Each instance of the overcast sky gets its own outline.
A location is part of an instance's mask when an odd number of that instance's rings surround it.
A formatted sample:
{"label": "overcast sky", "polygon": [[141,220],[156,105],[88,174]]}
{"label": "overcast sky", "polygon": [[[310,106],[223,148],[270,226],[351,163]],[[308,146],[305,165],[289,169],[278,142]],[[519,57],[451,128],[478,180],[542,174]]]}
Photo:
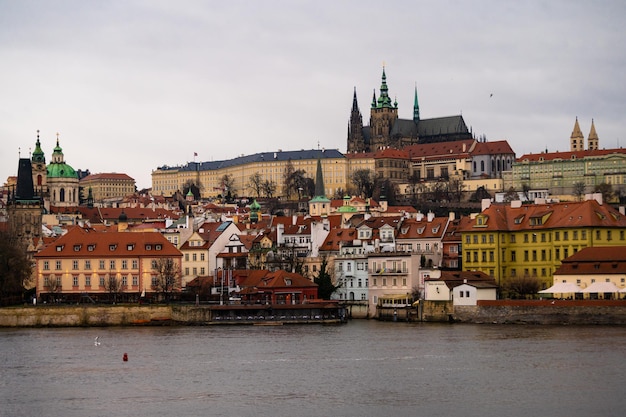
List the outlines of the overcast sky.
{"label": "overcast sky", "polygon": [[461,114],[476,135],[486,135],[488,141],[507,139],[517,155],[569,149],[569,139],[577,116],[586,138],[593,117],[602,148],[626,147],[623,121],[626,113],[626,2],[622,1],[263,1],[162,1],[158,0],[94,1],[0,0],[0,182],[17,173],[18,155],[29,157],[39,128],[42,146],[48,163],[58,134],[67,163],[76,169],[88,169],[93,173],[123,171],[135,179],[139,188],[151,186],[151,171],[162,165],[177,165],[192,161],[218,160],[263,151],[336,148],[345,153],[348,120],[355,86],[365,125],[369,123],[369,107],[374,89],[380,89],[382,67],[385,63],[390,96],[398,100],[400,118],[411,119],[414,90],[417,85],[422,119]]}

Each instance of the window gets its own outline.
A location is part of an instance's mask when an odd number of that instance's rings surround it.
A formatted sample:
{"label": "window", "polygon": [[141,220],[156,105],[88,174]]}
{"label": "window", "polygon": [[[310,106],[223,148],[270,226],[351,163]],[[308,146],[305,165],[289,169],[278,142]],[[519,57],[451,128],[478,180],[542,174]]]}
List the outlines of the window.
{"label": "window", "polygon": [[56,260],[55,263],[55,269],[58,270],[62,270],[62,262],[60,260]]}
{"label": "window", "polygon": [[471,252],[467,251],[469,252],[466,252],[466,262],[471,262]]}
{"label": "window", "polygon": [[132,269],[138,269],[138,260],[134,259],[133,261],[132,259]]}
{"label": "window", "polygon": [[474,235],[473,238],[473,242],[474,244],[478,244],[478,235]]}
{"label": "window", "polygon": [[565,241],[569,240],[569,233],[568,231],[564,231],[563,234],[563,240]]}
{"label": "window", "polygon": [[112,270],[116,269],[116,261],[114,260],[110,260],[109,267]]}
{"label": "window", "polygon": [[561,259],[560,254],[560,250],[561,249],[557,248],[555,250],[555,258],[556,260],[560,260]]}
{"label": "window", "polygon": [[72,284],[74,287],[78,287],[79,283],[78,282],[79,280],[77,275],[73,275],[72,280]]}
{"label": "window", "polygon": [[85,275],[85,285],[86,287],[90,287],[91,285],[91,278],[88,274],[86,277]]}
{"label": "window", "polygon": [[516,262],[516,251],[512,250],[511,253],[511,260],[512,262]]}
{"label": "window", "polygon": [[123,275],[122,278],[122,285],[123,287],[127,287],[128,284],[128,280],[126,275]]}
{"label": "window", "polygon": [[105,268],[105,261],[103,260],[99,260],[99,268],[100,270],[104,270]]}
{"label": "window", "polygon": [[528,250],[525,250],[524,253],[524,261],[527,262],[529,261],[529,254]]}
{"label": "window", "polygon": [[554,239],[555,241],[559,241],[560,239],[560,233],[559,231],[555,231],[554,234]]}
{"label": "window", "polygon": [[537,261],[537,252],[538,251],[534,250],[532,252],[532,261]]}
{"label": "window", "polygon": [[510,237],[510,243],[515,243],[516,241],[516,236],[513,234],[511,234]]}
{"label": "window", "polygon": [[487,260],[487,255],[486,251],[482,251],[482,262],[486,262]]}
{"label": "window", "polygon": [[43,270],[49,270],[49,261],[45,260],[47,261],[43,261]]}
{"label": "window", "polygon": [[99,285],[100,287],[104,287],[105,283],[105,279],[104,275],[100,275],[99,278]]}
{"label": "window", "polygon": [[495,260],[494,251],[490,251],[489,254],[489,260],[490,262],[494,262]]}
{"label": "window", "polygon": [[608,241],[612,240],[612,232],[611,230],[607,230],[607,240],[610,240]]}
{"label": "window", "polygon": [[528,233],[524,234],[524,243],[528,243],[529,241],[528,234],[526,234]]}
{"label": "window", "polygon": [[122,269],[124,270],[128,269],[128,261],[126,260],[122,260]]}
{"label": "window", "polygon": [[132,251],[134,248],[134,244],[128,244],[127,247],[127,251]]}
{"label": "window", "polygon": [[601,232],[602,231],[598,230],[596,232],[596,239],[599,240],[601,239]]}
{"label": "window", "polygon": [[91,261],[89,260],[85,260],[84,263],[84,269],[87,270],[91,270]]}
{"label": "window", "polygon": [[138,277],[137,275],[133,275],[132,278],[132,285],[134,286],[138,286]]}
{"label": "window", "polygon": [[[466,244],[470,244],[471,242],[471,237],[470,235],[466,235]],[[419,251],[419,246],[418,249]]]}

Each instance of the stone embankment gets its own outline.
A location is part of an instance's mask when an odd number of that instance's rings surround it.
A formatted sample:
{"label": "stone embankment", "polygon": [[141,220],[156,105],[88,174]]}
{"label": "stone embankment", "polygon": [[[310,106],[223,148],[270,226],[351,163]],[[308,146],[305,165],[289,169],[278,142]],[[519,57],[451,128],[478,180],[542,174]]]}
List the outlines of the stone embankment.
{"label": "stone embankment", "polygon": [[[0,327],[68,327],[154,325],[179,324],[183,325],[206,324],[254,324],[260,309],[246,311],[256,314],[251,318],[242,314],[244,309],[240,308],[176,305],[159,305],[69,306],[40,306],[12,307],[0,309]],[[410,313],[411,321],[489,324],[525,324],[568,325],[583,324],[626,325],[626,300],[499,300],[495,301],[482,301],[476,306],[454,306],[450,301],[422,301],[417,311]],[[312,316],[300,306],[299,310],[274,310],[273,315],[282,321],[284,316],[288,317],[283,323],[340,322],[336,320],[317,319],[319,312]],[[353,311],[347,310],[348,317],[360,318],[365,310],[364,306],[353,307]],[[233,320],[226,320],[230,314]]]}
{"label": "stone embankment", "polygon": [[473,323],[518,324],[575,325],[579,324],[592,325],[626,325],[626,300],[498,300],[496,301],[482,301],[476,306],[455,306],[451,315],[448,319],[456,322]]}

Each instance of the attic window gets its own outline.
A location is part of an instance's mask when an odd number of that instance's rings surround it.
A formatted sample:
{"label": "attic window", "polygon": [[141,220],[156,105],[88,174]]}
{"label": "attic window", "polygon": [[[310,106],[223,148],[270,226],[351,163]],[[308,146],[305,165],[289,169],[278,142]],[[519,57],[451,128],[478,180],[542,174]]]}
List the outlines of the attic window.
{"label": "attic window", "polygon": [[543,224],[542,219],[543,221],[542,217],[531,217],[530,220],[530,225],[533,226],[537,225],[541,225]]}
{"label": "attic window", "polygon": [[132,251],[134,248],[134,244],[128,244],[127,246],[127,250],[130,251]]}
{"label": "attic window", "polygon": [[61,252],[62,251],[64,246],[62,245],[58,245],[60,246],[56,246],[56,250],[57,252]]}
{"label": "attic window", "polygon": [[112,244],[110,245],[109,246],[109,250],[111,251],[115,251],[117,246],[116,244]]}
{"label": "attic window", "polygon": [[94,251],[95,247],[95,245],[93,244],[91,244],[87,246],[87,250],[91,252],[92,251]]}
{"label": "attic window", "polygon": [[420,227],[418,230],[418,234],[422,234],[424,232],[425,228],[426,227]]}
{"label": "attic window", "polygon": [[521,216],[516,218],[515,217],[514,222],[516,224],[521,224],[523,220],[524,216]]}
{"label": "attic window", "polygon": [[76,251],[76,252],[80,251],[81,247],[81,245],[77,244],[79,245],[74,245],[74,251]]}
{"label": "attic window", "polygon": [[146,250],[151,250],[152,248],[153,247],[149,244],[146,244],[145,247]]}
{"label": "attic window", "polygon": [[285,279],[285,285],[287,286],[291,286],[292,284],[292,280],[290,279]]}
{"label": "attic window", "polygon": [[155,244],[155,250],[162,250],[162,246],[161,244],[157,244],[156,246]]}
{"label": "attic window", "polygon": [[437,234],[439,229],[439,226],[437,226],[433,228],[432,231],[433,234]]}

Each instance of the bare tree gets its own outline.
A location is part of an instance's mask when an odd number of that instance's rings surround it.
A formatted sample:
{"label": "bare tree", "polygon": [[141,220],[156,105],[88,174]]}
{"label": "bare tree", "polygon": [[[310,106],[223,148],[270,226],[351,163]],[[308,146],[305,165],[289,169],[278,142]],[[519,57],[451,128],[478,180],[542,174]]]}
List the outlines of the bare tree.
{"label": "bare tree", "polygon": [[572,194],[576,197],[578,201],[581,201],[583,196],[584,196],[586,187],[584,182],[580,181],[573,184],[573,189]]}
{"label": "bare tree", "polygon": [[611,184],[602,182],[604,183],[599,184],[594,187],[594,192],[602,194],[602,201],[606,203],[606,202],[610,202],[613,199],[614,195],[613,188]]}
{"label": "bare tree", "polygon": [[364,198],[370,198],[373,194],[377,183],[377,179],[374,173],[369,169],[359,169],[352,172],[351,176],[351,180],[355,187],[358,195]]}
{"label": "bare tree", "polygon": [[105,290],[109,293],[109,298],[113,300],[114,303],[116,303],[118,294],[121,292],[122,286],[121,280],[117,278],[115,273],[111,272],[105,277],[104,286]]}
{"label": "bare tree", "polygon": [[156,273],[156,279],[153,285],[153,289],[161,294],[166,301],[171,299],[172,294],[180,290],[181,286],[181,273],[179,265],[172,257],[168,258],[161,258],[157,259],[153,268]]}
{"label": "bare tree", "polygon": [[519,196],[516,190],[512,187],[510,187],[505,194],[503,200],[504,198],[504,202],[509,202],[519,200]]}
{"label": "bare tree", "polygon": [[249,177],[249,180],[247,185],[248,187],[256,196],[258,198],[260,197],[263,190],[263,180],[261,174],[257,171]]}
{"label": "bare tree", "polygon": [[511,298],[519,298],[524,299],[537,293],[541,287],[541,282],[536,276],[523,275],[525,276],[518,276],[509,278],[504,285],[504,289]]}
{"label": "bare tree", "polygon": [[233,176],[230,174],[226,174],[221,177],[220,182],[221,187],[224,193],[223,197],[229,200],[232,196],[236,195],[236,189],[234,185],[235,182]]}
{"label": "bare tree", "polygon": [[448,180],[448,187],[449,193],[448,191],[450,201],[455,202],[461,202],[463,198],[464,188],[465,190],[465,185],[462,179],[458,177],[453,177]]}
{"label": "bare tree", "polygon": [[276,191],[277,187],[275,182],[270,180],[265,180],[261,185],[261,190],[264,196],[270,199],[272,199],[273,198]]}

